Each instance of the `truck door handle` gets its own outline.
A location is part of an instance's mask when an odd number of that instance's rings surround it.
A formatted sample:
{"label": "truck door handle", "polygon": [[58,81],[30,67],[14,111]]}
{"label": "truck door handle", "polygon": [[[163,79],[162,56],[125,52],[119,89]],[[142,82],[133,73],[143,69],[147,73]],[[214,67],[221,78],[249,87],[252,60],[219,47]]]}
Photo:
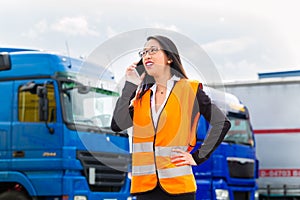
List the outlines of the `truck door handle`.
{"label": "truck door handle", "polygon": [[13,153],[13,157],[20,158],[25,156],[25,155],[24,151],[14,151]]}

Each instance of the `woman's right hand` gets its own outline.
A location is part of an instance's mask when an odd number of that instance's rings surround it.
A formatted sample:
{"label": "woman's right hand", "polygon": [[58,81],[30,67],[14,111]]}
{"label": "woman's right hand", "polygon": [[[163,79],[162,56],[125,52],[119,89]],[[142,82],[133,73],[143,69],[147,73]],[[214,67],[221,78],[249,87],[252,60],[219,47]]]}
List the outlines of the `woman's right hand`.
{"label": "woman's right hand", "polygon": [[145,76],[145,71],[140,77],[138,74],[135,69],[137,65],[138,62],[134,62],[133,64],[129,66],[126,70],[126,75],[125,73],[126,79],[126,81],[128,81],[134,84],[139,85],[141,83]]}

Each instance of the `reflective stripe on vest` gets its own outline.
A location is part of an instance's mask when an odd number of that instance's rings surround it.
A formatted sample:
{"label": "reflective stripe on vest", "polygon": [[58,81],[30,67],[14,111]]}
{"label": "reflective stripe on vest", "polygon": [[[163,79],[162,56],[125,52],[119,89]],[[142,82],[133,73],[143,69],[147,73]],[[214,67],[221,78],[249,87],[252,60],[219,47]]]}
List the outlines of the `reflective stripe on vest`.
{"label": "reflective stripe on vest", "polygon": [[193,169],[189,166],[182,166],[180,167],[170,168],[159,170],[159,177],[162,178],[171,178],[175,176],[181,176],[188,175],[193,173],[192,170]]}
{"label": "reflective stripe on vest", "polygon": [[151,174],[155,174],[156,172],[155,166],[154,164],[152,165],[137,166],[133,166],[132,169],[132,175],[134,176],[138,176]]}
{"label": "reflective stripe on vest", "polygon": [[147,142],[145,143],[135,143],[134,142],[132,151],[135,152],[152,152],[153,150],[153,142]]}
{"label": "reflective stripe on vest", "polygon": [[178,194],[192,192],[196,192],[196,185],[191,166],[187,165],[178,167],[171,161],[171,157],[175,152],[171,151],[176,148],[189,152],[191,151],[191,146],[194,146],[196,142],[196,134],[195,132],[199,116],[199,110],[192,120],[193,108],[196,98],[196,94],[199,84],[198,82],[189,81],[185,79],[181,79],[174,86],[167,101],[165,106],[161,112],[156,129],[154,128],[152,119],[150,102],[151,98],[151,91],[149,90],[144,94],[142,98],[134,100],[133,137],[132,172],[131,193],[136,193],[145,192],[154,189],[158,181],[164,190],[171,194]]}

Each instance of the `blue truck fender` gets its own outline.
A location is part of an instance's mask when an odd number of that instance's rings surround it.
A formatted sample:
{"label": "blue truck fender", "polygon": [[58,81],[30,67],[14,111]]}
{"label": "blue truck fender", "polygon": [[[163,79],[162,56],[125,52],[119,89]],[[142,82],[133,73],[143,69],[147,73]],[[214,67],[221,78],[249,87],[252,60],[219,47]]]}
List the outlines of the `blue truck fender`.
{"label": "blue truck fender", "polygon": [[37,194],[33,186],[26,176],[19,172],[9,171],[7,172],[0,172],[0,178],[1,182],[14,182],[22,185],[27,191],[30,196],[37,196]]}

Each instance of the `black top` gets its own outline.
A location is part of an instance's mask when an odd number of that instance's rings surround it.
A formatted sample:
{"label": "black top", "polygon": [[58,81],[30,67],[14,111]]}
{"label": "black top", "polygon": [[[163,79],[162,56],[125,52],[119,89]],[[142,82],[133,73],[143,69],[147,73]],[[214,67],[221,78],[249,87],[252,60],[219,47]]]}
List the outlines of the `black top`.
{"label": "black top", "polygon": [[[200,113],[209,123],[211,127],[200,148],[195,151],[192,155],[195,161],[198,165],[207,160],[213,151],[217,148],[224,138],[229,129],[231,125],[229,120],[224,114],[217,106],[212,103],[210,99],[200,87],[200,84],[196,95],[197,101],[194,102],[196,103],[193,107],[197,106]],[[130,101],[134,98],[137,87],[138,86],[130,82],[126,81],[123,89],[122,94],[118,100],[114,111],[112,120],[111,125],[112,130],[118,132],[127,129],[133,125],[133,106],[130,106]]]}

